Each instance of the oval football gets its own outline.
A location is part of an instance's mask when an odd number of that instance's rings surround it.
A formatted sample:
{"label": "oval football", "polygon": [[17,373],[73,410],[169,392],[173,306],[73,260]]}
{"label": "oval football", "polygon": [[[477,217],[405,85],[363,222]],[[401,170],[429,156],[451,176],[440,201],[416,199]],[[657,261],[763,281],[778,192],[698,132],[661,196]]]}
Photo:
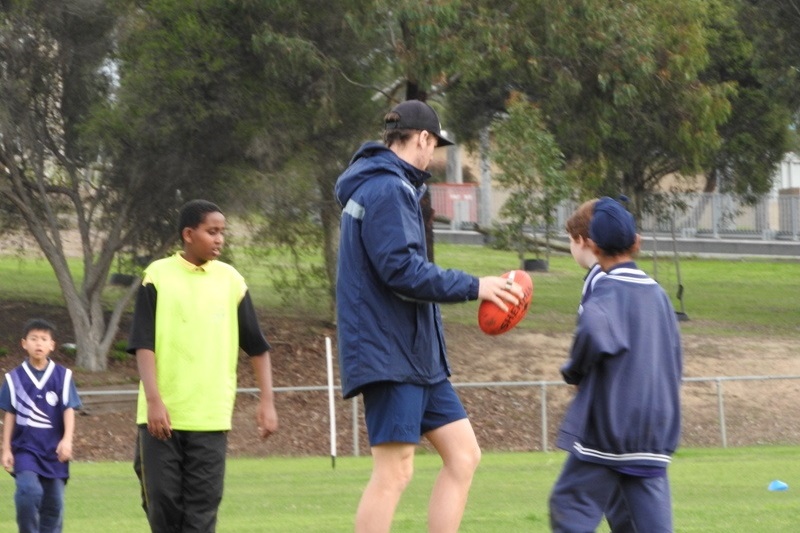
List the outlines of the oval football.
{"label": "oval football", "polygon": [[482,301],[479,307],[478,316],[478,323],[481,330],[488,335],[498,335],[513,329],[525,316],[532,300],[533,290],[533,283],[529,274],[523,270],[513,270],[502,274],[502,278],[510,278],[522,287],[524,295],[516,306],[509,306],[508,311],[504,311],[491,301]]}

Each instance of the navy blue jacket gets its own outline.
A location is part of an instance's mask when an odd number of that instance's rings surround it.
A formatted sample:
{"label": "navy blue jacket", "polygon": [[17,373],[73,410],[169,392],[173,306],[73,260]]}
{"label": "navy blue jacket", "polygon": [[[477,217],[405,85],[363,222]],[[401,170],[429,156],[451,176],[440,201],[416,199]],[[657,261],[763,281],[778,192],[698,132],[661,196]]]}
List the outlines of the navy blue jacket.
{"label": "navy blue jacket", "polygon": [[361,146],[335,185],[336,198],[343,207],[336,288],[339,363],[343,396],[348,398],[358,394],[363,386],[373,382],[386,381],[420,384],[434,384],[450,376],[438,302],[457,302],[478,299],[478,278],[457,270],[445,270],[428,261],[423,218],[419,201],[425,189],[424,181],[431,175],[406,163],[381,143],[369,142]]}
{"label": "navy blue jacket", "polygon": [[681,418],[679,393],[682,369],[682,350],[675,312],[667,295],[658,284],[632,263],[625,263],[612,268],[606,276],[597,279],[591,297],[583,305],[574,337],[569,360],[561,369],[565,382],[578,385],[578,391],[565,416],[558,437],[558,446],[576,455],[579,459],[615,467],[634,466],[666,467],[679,442]]}

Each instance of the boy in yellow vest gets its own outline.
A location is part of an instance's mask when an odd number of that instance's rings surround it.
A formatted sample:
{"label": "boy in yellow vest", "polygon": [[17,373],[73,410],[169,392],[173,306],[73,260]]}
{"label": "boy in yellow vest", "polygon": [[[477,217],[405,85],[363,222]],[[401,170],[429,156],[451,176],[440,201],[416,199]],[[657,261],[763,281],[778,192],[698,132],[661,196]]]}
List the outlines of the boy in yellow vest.
{"label": "boy in yellow vest", "polygon": [[147,267],[137,297],[128,348],[129,352],[136,355],[140,378],[137,420],[139,426],[134,467],[141,484],[143,504],[152,532],[214,532],[222,495],[227,441],[235,398],[239,347],[249,355],[260,391],[257,421],[260,438],[266,438],[277,429],[278,422],[273,400],[270,347],[262,332],[243,277],[231,266],[217,260],[224,244],[225,218],[216,204],[202,200],[193,200],[184,205],[180,212],[179,229],[184,249],[170,257],[158,260]]}

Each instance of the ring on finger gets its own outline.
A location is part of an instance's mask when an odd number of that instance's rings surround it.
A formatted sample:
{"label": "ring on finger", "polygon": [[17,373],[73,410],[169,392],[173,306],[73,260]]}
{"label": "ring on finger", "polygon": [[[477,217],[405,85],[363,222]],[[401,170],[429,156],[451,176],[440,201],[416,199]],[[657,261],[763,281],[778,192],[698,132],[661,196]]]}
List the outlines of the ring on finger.
{"label": "ring on finger", "polygon": [[505,289],[507,290],[511,289],[512,285],[513,285],[513,281],[509,279],[506,280]]}

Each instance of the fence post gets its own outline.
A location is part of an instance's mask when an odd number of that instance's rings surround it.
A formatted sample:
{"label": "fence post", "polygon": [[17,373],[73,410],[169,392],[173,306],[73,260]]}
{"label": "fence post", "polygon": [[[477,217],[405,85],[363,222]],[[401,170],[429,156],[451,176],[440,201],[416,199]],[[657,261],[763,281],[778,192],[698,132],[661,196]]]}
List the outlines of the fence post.
{"label": "fence post", "polygon": [[542,446],[542,450],[547,453],[548,450],[548,434],[547,411],[547,384],[543,382],[541,385],[541,409]]}
{"label": "fence post", "polygon": [[481,227],[488,228],[492,226],[492,193],[491,170],[490,141],[490,136],[489,127],[487,126],[480,130],[479,134],[480,180],[478,222]]}
{"label": "fence post", "polygon": [[725,419],[724,406],[723,384],[721,379],[716,379],[717,386],[718,408],[719,414],[719,418],[722,446],[723,448],[727,448],[726,423]]}
{"label": "fence post", "polygon": [[722,208],[721,204],[722,202],[722,198],[720,193],[712,193],[712,233],[714,238],[720,238],[719,229]]}
{"label": "fence post", "polygon": [[358,396],[352,397],[352,420],[353,442],[353,456],[358,457],[359,455],[359,417]]}

